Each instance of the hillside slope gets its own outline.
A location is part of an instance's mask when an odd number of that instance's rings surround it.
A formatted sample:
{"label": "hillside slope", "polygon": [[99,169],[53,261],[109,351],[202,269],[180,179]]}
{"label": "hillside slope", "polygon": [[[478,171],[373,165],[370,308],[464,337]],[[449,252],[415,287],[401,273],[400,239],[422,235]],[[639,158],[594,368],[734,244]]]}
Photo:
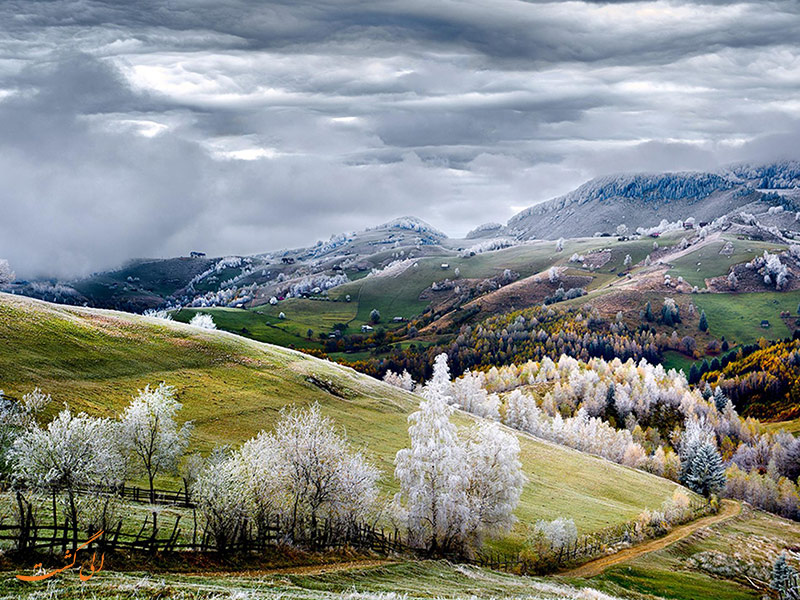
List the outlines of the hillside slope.
{"label": "hillside slope", "polygon": [[[180,416],[196,421],[196,447],[206,451],[216,444],[238,444],[273,424],[282,406],[319,401],[324,411],[344,427],[353,442],[363,446],[384,472],[384,488],[390,492],[394,490],[393,461],[396,451],[408,443],[406,418],[419,401],[417,397],[335,364],[285,349],[245,339],[225,332],[199,330],[188,325],[109,311],[61,306],[0,293],[0,387],[13,399],[37,385],[54,396],[56,408],[64,401],[77,410],[110,417],[120,411],[138,387],[163,381],[176,387],[185,408]],[[573,517],[581,531],[589,531],[633,518],[645,507],[655,508],[671,495],[677,484],[565,448],[521,436],[523,465],[530,479],[517,512],[524,524],[542,518]],[[460,421],[465,424],[470,417],[461,414]]]}
{"label": "hillside slope", "polygon": [[654,174],[615,175],[592,180],[565,195],[531,207],[517,214],[509,220],[506,232],[520,239],[591,236],[598,232],[614,233],[617,226],[624,223],[630,231],[657,225],[661,220],[676,221],[693,217],[698,221],[709,221],[762,199],[763,195],[751,188],[719,175],[707,173],[668,173]]}

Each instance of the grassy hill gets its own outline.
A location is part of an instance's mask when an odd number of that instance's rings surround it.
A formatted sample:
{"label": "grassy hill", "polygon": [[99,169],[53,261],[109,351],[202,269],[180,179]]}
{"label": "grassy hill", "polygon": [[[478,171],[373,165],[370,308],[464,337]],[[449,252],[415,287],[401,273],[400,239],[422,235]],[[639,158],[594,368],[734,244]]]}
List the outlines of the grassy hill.
{"label": "grassy hill", "polygon": [[[383,486],[388,493],[394,491],[393,460],[396,451],[408,444],[406,416],[415,409],[419,398],[336,364],[220,331],[205,331],[183,324],[110,311],[59,306],[0,293],[0,388],[14,398],[38,386],[55,397],[55,411],[64,401],[74,409],[111,417],[123,408],[137,388],[163,381],[176,387],[184,407],[180,417],[196,421],[195,447],[206,452],[216,444],[238,444],[273,424],[284,405],[320,402],[324,412],[334,418],[355,444],[363,445],[384,473]],[[645,507],[655,508],[673,493],[675,483],[552,444],[521,435],[522,457],[529,480],[517,513],[523,524],[564,515],[574,518],[582,533],[634,518]],[[462,414],[460,421],[466,424],[471,417]],[[312,378],[329,383],[316,386]]]}

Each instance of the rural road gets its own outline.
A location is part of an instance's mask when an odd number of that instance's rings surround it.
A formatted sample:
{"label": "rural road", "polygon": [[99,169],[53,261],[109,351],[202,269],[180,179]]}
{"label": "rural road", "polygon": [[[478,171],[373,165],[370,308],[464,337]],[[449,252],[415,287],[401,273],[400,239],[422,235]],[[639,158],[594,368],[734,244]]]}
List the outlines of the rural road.
{"label": "rural road", "polygon": [[588,578],[599,575],[606,569],[614,565],[631,560],[648,553],[662,549],[691,535],[701,529],[730,519],[738,515],[741,510],[741,504],[728,500],[723,500],[721,511],[717,514],[705,517],[676,528],[663,537],[645,542],[629,548],[624,549],[614,554],[598,558],[573,569],[560,573],[560,576]]}

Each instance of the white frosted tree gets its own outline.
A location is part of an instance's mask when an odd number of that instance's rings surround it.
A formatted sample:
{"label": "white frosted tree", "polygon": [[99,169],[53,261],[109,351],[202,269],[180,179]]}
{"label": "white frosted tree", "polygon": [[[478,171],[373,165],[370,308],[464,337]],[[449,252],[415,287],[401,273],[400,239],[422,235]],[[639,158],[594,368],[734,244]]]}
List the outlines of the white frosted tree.
{"label": "white frosted tree", "polygon": [[282,455],[283,453],[274,436],[263,431],[259,435],[245,442],[236,457],[238,462],[245,503],[250,517],[254,523],[260,540],[265,539],[268,528],[275,517],[284,516],[287,502],[288,466]]}
{"label": "white frosted tree", "polygon": [[75,415],[66,409],[61,412],[45,427],[34,425],[16,438],[10,452],[10,457],[16,477],[25,482],[29,487],[40,490],[64,492],[65,509],[72,532],[73,550],[77,544],[79,529],[79,506],[77,495],[82,487],[97,485],[111,485],[119,483],[123,475],[115,444],[116,432],[112,421],[90,417],[83,413]]}
{"label": "white frosted tree", "polygon": [[541,520],[536,523],[534,530],[535,534],[543,537],[550,546],[551,550],[558,551],[566,548],[575,543],[577,539],[577,529],[573,519],[560,517],[552,521],[545,521]]}
{"label": "white frosted tree", "polygon": [[0,285],[11,283],[15,278],[15,273],[11,268],[9,262],[5,259],[0,259]]}
{"label": "white frosted tree", "polygon": [[624,259],[624,260],[623,264],[625,268],[630,268],[632,264],[632,258],[630,254],[627,254]]}
{"label": "white frosted tree", "polygon": [[694,457],[700,447],[706,444],[714,445],[715,439],[715,435],[710,425],[703,419],[688,418],[685,422],[684,430],[681,435],[680,441],[679,454],[681,463],[680,482],[687,486],[689,473]]}
{"label": "white frosted tree", "polygon": [[210,314],[202,313],[197,313],[189,322],[190,325],[200,328],[210,330],[215,330],[216,328],[213,318]]}
{"label": "white frosted tree", "polygon": [[120,442],[123,452],[131,456],[133,468],[147,477],[150,491],[150,501],[154,503],[154,480],[158,475],[168,472],[176,472],[180,460],[188,446],[193,427],[190,421],[179,427],[175,417],[183,405],[176,400],[174,388],[162,383],[152,390],[149,386],[139,392],[122,414],[120,419],[121,431]]}
{"label": "white frosted tree", "polygon": [[562,252],[564,248],[564,238],[559,238],[556,243],[556,252]]}
{"label": "white frosted tree", "polygon": [[708,497],[721,492],[725,488],[726,480],[725,468],[720,455],[715,446],[705,441],[697,449],[692,457],[686,472],[686,485],[693,491]]}
{"label": "white frosted tree", "polygon": [[422,390],[423,399],[418,410],[409,416],[411,447],[397,452],[395,475],[400,484],[399,502],[404,505],[411,542],[426,548],[431,552],[446,552],[457,548],[462,544],[469,525],[470,509],[467,493],[469,481],[466,452],[459,441],[456,427],[449,419],[454,408],[450,405],[449,374],[445,355],[439,355],[436,360],[433,379]]}
{"label": "white frosted tree", "polygon": [[166,310],[147,309],[143,312],[143,316],[165,320],[172,321],[172,315]]}
{"label": "white frosted tree", "polygon": [[241,468],[236,456],[217,451],[213,453],[206,467],[200,474],[193,488],[193,495],[199,511],[203,516],[208,530],[214,538],[217,551],[224,553],[236,539],[247,517],[247,493]]}
{"label": "white frosted tree", "polygon": [[467,492],[470,509],[470,536],[475,543],[479,544],[484,537],[494,537],[510,530],[516,520],[513,513],[517,506],[526,480],[519,457],[520,449],[518,439],[513,435],[502,430],[501,426],[495,422],[477,425],[468,433],[465,443],[466,458],[471,471],[468,483]]}
{"label": "white frosted tree", "polygon": [[619,237],[623,237],[627,235],[628,233],[628,229],[627,225],[623,224],[619,224],[616,229],[616,232]]}
{"label": "white frosted tree", "polygon": [[490,394],[483,388],[481,375],[467,371],[463,376],[455,380],[452,385],[453,395],[453,402],[461,409],[476,415],[497,420],[500,416],[499,411],[500,400],[496,394]]}
{"label": "white frosted tree", "polygon": [[319,405],[315,404],[305,409],[295,409],[285,412],[275,429],[274,437],[276,445],[281,449],[282,468],[285,472],[285,492],[287,496],[287,517],[293,536],[297,536],[301,521],[308,520],[312,529],[316,527],[321,517],[327,517],[341,522],[354,519],[356,515],[364,515],[371,511],[377,495],[376,486],[379,473],[360,453],[351,451],[345,437],[336,432],[332,421],[322,415]]}
{"label": "white frosted tree", "polygon": [[414,391],[415,383],[410,374],[406,369],[401,375],[390,370],[388,370],[383,378],[384,382],[399,388],[409,391]]}

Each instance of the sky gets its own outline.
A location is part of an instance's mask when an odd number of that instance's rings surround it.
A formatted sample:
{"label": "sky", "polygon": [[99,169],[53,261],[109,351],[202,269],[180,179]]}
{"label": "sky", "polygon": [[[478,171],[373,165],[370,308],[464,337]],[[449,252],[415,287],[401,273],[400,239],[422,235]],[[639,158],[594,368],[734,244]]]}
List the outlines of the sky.
{"label": "sky", "polygon": [[299,246],[406,215],[416,215],[456,238],[482,222],[504,222],[519,210],[564,193],[595,176],[632,171],[707,170],[738,161],[764,162],[800,156],[800,2],[793,0],[743,2],[715,0],[542,2],[537,0],[340,0],[302,1],[179,0],[61,1],[0,0],[0,253],[22,277],[74,277],[120,265],[129,258],[185,255],[193,249],[215,255],[246,254]]}

